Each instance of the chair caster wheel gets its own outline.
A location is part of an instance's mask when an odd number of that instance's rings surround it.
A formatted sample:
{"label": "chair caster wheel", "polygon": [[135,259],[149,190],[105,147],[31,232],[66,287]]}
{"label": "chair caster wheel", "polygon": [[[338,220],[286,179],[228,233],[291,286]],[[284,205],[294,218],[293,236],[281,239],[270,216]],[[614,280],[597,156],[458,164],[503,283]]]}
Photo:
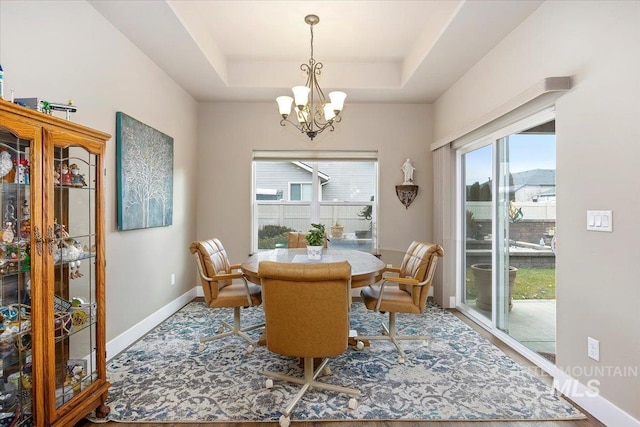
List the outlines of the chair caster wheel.
{"label": "chair caster wheel", "polygon": [[224,326],[219,326],[216,331],[217,334],[220,334],[224,332]]}
{"label": "chair caster wheel", "polygon": [[422,342],[422,346],[424,347],[428,347],[429,345],[429,341],[427,340],[423,340]]}
{"label": "chair caster wheel", "polygon": [[255,349],[253,345],[249,345],[247,348],[247,353],[249,354],[253,353]]}
{"label": "chair caster wheel", "polygon": [[279,423],[280,427],[289,427],[290,423],[290,418],[283,415],[281,415],[279,419]]}
{"label": "chair caster wheel", "polygon": [[351,398],[348,403],[348,408],[352,410],[356,409],[358,404],[357,400],[355,398]]}
{"label": "chair caster wheel", "polygon": [[273,380],[271,379],[267,379],[265,382],[265,386],[268,390],[269,389],[273,387]]}
{"label": "chair caster wheel", "polygon": [[328,376],[332,374],[332,372],[329,366],[325,366],[323,370],[323,375]]}
{"label": "chair caster wheel", "polygon": [[364,349],[365,346],[363,341],[358,340],[356,344],[356,348],[357,350],[361,350]]}
{"label": "chair caster wheel", "polygon": [[201,343],[198,348],[198,352],[203,352],[205,347],[205,344],[203,343]]}
{"label": "chair caster wheel", "polygon": [[399,356],[398,361],[400,364],[404,364],[406,361],[405,357],[401,356]]}

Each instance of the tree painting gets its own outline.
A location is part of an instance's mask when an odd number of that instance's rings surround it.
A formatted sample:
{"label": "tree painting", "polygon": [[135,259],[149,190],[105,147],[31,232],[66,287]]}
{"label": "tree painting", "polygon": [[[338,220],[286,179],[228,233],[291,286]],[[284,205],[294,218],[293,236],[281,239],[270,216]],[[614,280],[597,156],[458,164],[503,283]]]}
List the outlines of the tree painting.
{"label": "tree painting", "polygon": [[116,154],[118,189],[118,229],[123,230],[168,226],[172,224],[173,208],[173,139],[151,127],[121,112],[116,113]]}

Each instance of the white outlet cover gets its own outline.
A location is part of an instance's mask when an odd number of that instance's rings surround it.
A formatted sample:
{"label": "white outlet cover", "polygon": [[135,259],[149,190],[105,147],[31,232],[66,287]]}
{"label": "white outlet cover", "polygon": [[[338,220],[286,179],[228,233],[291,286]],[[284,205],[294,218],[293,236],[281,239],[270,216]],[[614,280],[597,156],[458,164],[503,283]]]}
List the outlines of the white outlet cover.
{"label": "white outlet cover", "polygon": [[588,338],[588,357],[589,357],[594,360],[599,361],[599,341],[593,338],[589,337]]}

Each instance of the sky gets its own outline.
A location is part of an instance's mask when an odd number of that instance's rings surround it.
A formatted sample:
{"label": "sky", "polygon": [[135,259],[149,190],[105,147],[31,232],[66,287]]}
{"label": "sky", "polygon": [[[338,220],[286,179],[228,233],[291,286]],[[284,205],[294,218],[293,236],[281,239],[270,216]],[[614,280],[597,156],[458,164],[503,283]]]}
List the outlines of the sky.
{"label": "sky", "polygon": [[[556,169],[555,142],[555,135],[515,134],[509,136],[509,162],[510,172],[513,173],[536,169]],[[485,146],[466,154],[466,180],[467,186],[475,182],[484,183],[492,176],[492,146]]]}

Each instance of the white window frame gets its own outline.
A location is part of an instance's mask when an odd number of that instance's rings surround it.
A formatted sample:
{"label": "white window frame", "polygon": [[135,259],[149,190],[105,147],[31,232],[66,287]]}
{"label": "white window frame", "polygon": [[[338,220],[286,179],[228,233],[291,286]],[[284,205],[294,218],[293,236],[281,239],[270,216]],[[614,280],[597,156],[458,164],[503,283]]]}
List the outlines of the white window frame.
{"label": "white window frame", "polygon": [[[377,151],[280,151],[256,150],[253,152],[252,173],[251,211],[252,219],[251,248],[253,252],[257,251],[258,243],[257,239],[259,222],[257,204],[271,201],[258,201],[255,196],[256,188],[256,170],[255,166],[257,161],[301,161],[313,167],[311,183],[313,192],[312,201],[290,201],[291,193],[285,201],[290,204],[309,205],[311,210],[310,217],[310,222],[319,222],[320,208],[323,205],[339,204],[347,206],[372,204],[372,221],[373,227],[372,240],[373,252],[377,253],[377,208],[379,188],[379,164]],[[317,161],[360,161],[370,161],[375,164],[374,175],[374,201],[344,202],[320,201],[322,193],[322,185],[319,180],[317,165]],[[300,183],[295,180],[290,183]],[[281,200],[274,203],[282,203]]]}

